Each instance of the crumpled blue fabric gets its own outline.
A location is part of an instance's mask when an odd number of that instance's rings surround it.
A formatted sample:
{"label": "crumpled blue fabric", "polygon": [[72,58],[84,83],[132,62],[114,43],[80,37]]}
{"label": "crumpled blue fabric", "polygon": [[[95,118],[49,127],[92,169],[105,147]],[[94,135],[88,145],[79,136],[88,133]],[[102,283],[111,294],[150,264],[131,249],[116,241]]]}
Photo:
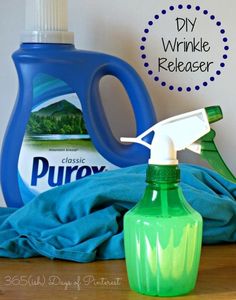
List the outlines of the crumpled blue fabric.
{"label": "crumpled blue fabric", "polygon": [[[123,234],[123,217],[125,212],[137,203],[144,193],[145,185],[146,165],[138,165],[91,176],[78,181],[51,190],[42,194],[20,209],[6,208],[0,208],[0,256],[11,258],[27,258],[37,256],[45,256],[52,259],[62,259],[80,262],[89,262],[100,259],[124,259]],[[215,172],[202,167],[190,165],[181,165],[181,183],[185,197],[192,207],[202,215],[204,220],[203,243],[212,244],[236,241],[236,184],[228,181]]]}

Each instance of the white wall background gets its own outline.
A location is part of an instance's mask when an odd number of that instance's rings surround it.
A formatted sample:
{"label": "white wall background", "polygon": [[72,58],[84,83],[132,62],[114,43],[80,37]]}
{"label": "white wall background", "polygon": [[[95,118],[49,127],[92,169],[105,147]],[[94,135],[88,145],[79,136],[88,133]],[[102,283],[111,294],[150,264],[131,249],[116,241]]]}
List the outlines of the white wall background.
{"label": "white wall background", "polygon": [[[203,107],[218,104],[222,106],[224,113],[224,120],[213,127],[217,130],[217,144],[225,160],[236,174],[236,167],[235,157],[236,143],[235,134],[236,126],[235,109],[236,93],[235,89],[236,67],[236,23],[235,18],[236,2],[232,0],[222,1],[218,0],[198,1],[190,1],[150,0],[146,1],[142,0],[69,0],[69,24],[70,30],[75,32],[77,48],[105,52],[122,58],[131,64],[139,73],[147,85],[158,115],[159,120],[169,117],[176,114]],[[180,3],[185,4],[193,4],[197,3],[212,12],[223,21],[230,43],[230,58],[223,75],[220,80],[199,92],[185,93],[169,92],[167,88],[162,88],[149,78],[142,64],[139,47],[143,30],[149,18],[162,9],[171,5]],[[24,28],[24,0],[0,0],[0,118],[1,122],[0,131],[0,146],[13,107],[17,92],[17,78],[11,55],[19,46],[20,33]],[[102,81],[102,92],[108,115],[114,132],[117,136],[134,134],[134,123],[130,124],[131,111],[125,95],[119,83],[114,80],[108,79]],[[200,162],[196,155],[186,153],[180,157],[185,161]],[[203,32],[211,38],[212,32],[207,33],[208,28],[202,28]],[[0,204],[4,204],[2,198]],[[164,28],[167,33],[168,28]]]}

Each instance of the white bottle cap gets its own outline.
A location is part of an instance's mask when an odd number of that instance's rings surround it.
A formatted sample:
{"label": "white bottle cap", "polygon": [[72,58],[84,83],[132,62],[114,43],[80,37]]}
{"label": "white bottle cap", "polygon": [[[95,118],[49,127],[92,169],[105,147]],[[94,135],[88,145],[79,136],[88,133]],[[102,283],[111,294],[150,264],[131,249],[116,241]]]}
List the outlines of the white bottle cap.
{"label": "white bottle cap", "polygon": [[26,0],[26,13],[25,30],[22,35],[21,42],[26,43],[53,43],[74,44],[74,34],[68,31],[68,5],[67,0]]}
{"label": "white bottle cap", "polygon": [[158,134],[154,136],[151,149],[151,155],[148,163],[151,165],[178,165],[177,154],[174,143],[171,138],[167,135]]}

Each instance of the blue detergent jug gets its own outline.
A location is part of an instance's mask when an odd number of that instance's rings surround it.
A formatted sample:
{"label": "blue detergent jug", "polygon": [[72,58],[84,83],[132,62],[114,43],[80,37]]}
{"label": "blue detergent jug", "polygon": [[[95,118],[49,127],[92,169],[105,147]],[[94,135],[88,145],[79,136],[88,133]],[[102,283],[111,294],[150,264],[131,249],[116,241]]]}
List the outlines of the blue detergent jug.
{"label": "blue detergent jug", "polygon": [[133,68],[122,60],[113,56],[87,51],[76,50],[73,43],[73,34],[67,31],[67,0],[26,0],[26,31],[24,32],[20,49],[13,54],[13,59],[15,63],[19,79],[19,94],[5,136],[2,149],[0,171],[2,188],[6,203],[11,207],[19,207],[30,201],[39,194],[51,188],[94,174],[118,167],[123,167],[146,162],[149,154],[141,145],[123,145],[116,140],[109,126],[101,101],[99,90],[100,80],[107,75],[112,75],[120,80],[129,96],[136,120],[137,136],[156,122],[155,113],[149,96],[144,84]]}

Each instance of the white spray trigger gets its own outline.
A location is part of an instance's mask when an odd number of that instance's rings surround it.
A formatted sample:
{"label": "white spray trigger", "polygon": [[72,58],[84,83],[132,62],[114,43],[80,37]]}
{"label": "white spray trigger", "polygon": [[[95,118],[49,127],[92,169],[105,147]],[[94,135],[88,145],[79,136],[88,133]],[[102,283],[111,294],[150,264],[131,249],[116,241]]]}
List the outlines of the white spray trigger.
{"label": "white spray trigger", "polygon": [[[135,138],[121,138],[121,142],[136,143],[140,144],[150,149],[151,153],[149,162],[150,164],[165,165],[169,165],[178,164],[176,157],[176,152],[191,147],[192,144],[210,131],[210,127],[207,114],[205,109],[198,110],[176,116],[163,121],[156,124],[140,135]],[[151,144],[149,144],[142,139],[153,131],[154,132],[154,136]]]}

